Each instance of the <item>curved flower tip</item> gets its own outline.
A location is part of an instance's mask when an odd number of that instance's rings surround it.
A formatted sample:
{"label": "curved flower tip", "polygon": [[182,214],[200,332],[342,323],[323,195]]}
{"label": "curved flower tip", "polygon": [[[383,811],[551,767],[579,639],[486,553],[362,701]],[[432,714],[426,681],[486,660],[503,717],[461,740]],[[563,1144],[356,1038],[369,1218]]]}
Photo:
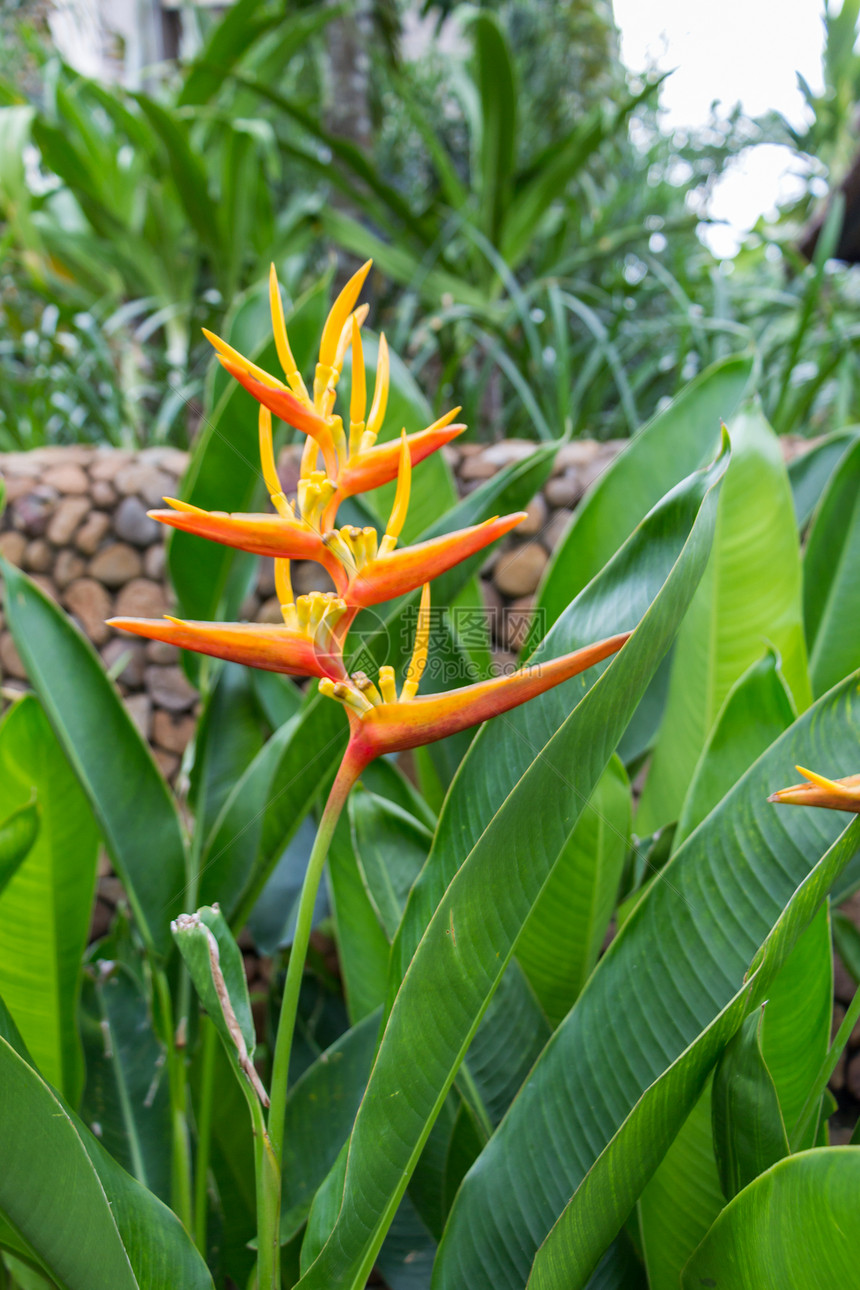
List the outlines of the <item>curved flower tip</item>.
{"label": "curved flower tip", "polygon": [[171,509],[149,511],[148,515],[162,524],[241,550],[265,557],[315,561],[325,567],[340,592],[346,588],[347,578],[342,566],[331,554],[317,531],[301,520],[267,513],[231,513],[207,510],[165,497]]}
{"label": "curved flower tip", "polygon": [[771,803],[814,806],[856,813],[860,813],[860,773],[834,781],[803,767],[797,765],[796,770],[804,777],[806,782],[783,789],[772,794],[767,800]]}
{"label": "curved flower tip", "polygon": [[[113,628],[196,652],[262,669],[291,675],[338,679],[344,675],[339,653],[333,649],[329,627],[334,624],[324,624],[322,614],[314,632],[299,624],[294,628],[277,624],[200,622],[175,619],[111,618],[107,624]],[[343,603],[332,597],[330,602],[342,607]]]}
{"label": "curved flower tip", "polygon": [[378,689],[363,673],[356,673],[350,680],[337,684],[321,681],[321,692],[343,703],[350,717],[351,733],[347,758],[355,775],[379,755],[423,746],[503,714],[584,671],[620,650],[632,633],[622,633],[559,658],[526,667],[509,676],[495,678],[454,690],[424,697],[414,697],[426,658],[426,626],[422,632],[421,613],[429,614],[429,601],[422,597],[416,647],[399,700],[396,693],[393,668],[380,669]]}
{"label": "curved flower tip", "polygon": [[[401,439],[393,439],[355,453],[342,467],[337,477],[339,499],[374,489],[397,478],[400,461]],[[409,447],[411,467],[415,466],[466,430],[466,425],[460,423],[450,424],[450,418],[460,410],[456,409],[424,430],[407,435],[406,440]]]}

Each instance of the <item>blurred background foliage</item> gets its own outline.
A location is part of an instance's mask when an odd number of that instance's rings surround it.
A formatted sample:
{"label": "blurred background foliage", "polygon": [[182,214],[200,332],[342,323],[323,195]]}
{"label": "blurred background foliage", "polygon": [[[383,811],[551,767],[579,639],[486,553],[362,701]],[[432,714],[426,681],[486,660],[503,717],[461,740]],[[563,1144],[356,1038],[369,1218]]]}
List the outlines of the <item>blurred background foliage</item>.
{"label": "blurred background foliage", "polygon": [[[805,89],[810,123],[802,132],[775,115],[753,122],[736,111],[695,133],[661,129],[658,81],[639,82],[622,67],[610,0],[512,0],[484,6],[369,0],[340,6],[315,0],[240,0],[225,11],[194,10],[191,50],[120,82],[84,77],[61,59],[50,36],[48,0],[14,0],[4,6],[5,36],[0,54],[0,449],[73,441],[190,444],[209,409],[203,378],[211,358],[200,327],[219,329],[236,298],[258,291],[273,260],[290,302],[368,254],[375,258],[373,316],[438,408],[461,402],[473,437],[627,436],[707,364],[732,352],[755,352],[764,410],[778,431],[814,435],[859,420],[857,292],[855,269],[836,260],[843,217],[837,205],[808,262],[798,250],[830,184],[840,184],[855,154],[860,58],[855,52],[859,0],[825,14],[824,92]],[[705,196],[733,158],[762,140],[787,144],[806,178],[802,194],[769,225],[761,221],[732,260],[719,261],[702,237]]]}

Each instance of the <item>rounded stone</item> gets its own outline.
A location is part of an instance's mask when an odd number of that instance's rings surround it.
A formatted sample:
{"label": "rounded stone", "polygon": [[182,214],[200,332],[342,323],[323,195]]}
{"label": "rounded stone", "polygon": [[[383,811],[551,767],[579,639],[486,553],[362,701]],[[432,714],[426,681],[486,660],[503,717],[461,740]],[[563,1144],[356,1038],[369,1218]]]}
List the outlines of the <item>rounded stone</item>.
{"label": "rounded stone", "polygon": [[145,673],[145,682],[147,691],[156,706],[175,713],[180,713],[192,708],[198,696],[179,666],[166,666],[149,665]]}
{"label": "rounded stone", "polygon": [[111,616],[111,603],[109,595],[103,585],[92,578],[83,577],[75,580],[66,588],[63,601],[67,609],[80,623],[86,635],[97,645],[103,644],[111,634],[105,620]]}
{"label": "rounded stone", "polygon": [[500,467],[481,454],[464,458],[459,470],[459,477],[465,481],[478,481],[490,478],[496,474]]}
{"label": "rounded stone", "polygon": [[158,581],[164,578],[166,559],[166,553],[163,541],[147,548],[144,555],[144,571],[147,578]]}
{"label": "rounded stone", "polygon": [[165,710],[156,710],[153,718],[152,733],[154,742],[166,751],[182,754],[193,736],[196,724],[195,718],[191,715],[175,715]]}
{"label": "rounded stone", "polygon": [[26,539],[22,533],[11,530],[0,534],[0,554],[12,564],[20,565],[26,545]]}
{"label": "rounded stone", "polygon": [[114,516],[113,526],[116,533],[124,541],[140,547],[146,547],[157,541],[162,535],[161,526],[147,515],[146,508],[137,496],[125,496],[120,503]]}
{"label": "rounded stone", "polygon": [[99,507],[106,508],[114,506],[117,499],[117,495],[115,490],[107,480],[97,480],[92,481],[90,489],[90,495],[94,503]]}
{"label": "rounded stone", "polygon": [[143,685],[146,662],[145,646],[143,642],[123,634],[110,639],[100,652],[107,669],[112,670],[121,658],[124,662],[122,670],[115,675],[115,679],[122,684],[134,689]]}
{"label": "rounded stone", "polygon": [[507,551],[500,556],[494,570],[494,580],[498,589],[505,595],[511,597],[518,597],[527,595],[536,589],[548,560],[547,552],[536,542],[531,541]]}
{"label": "rounded stone", "polygon": [[27,674],[10,631],[4,631],[0,636],[0,663],[3,673],[21,679],[26,679]]}
{"label": "rounded stone", "polygon": [[552,513],[543,531],[542,541],[550,551],[555,551],[563,538],[574,512],[568,508],[560,508]]}
{"label": "rounded stone", "polygon": [[551,506],[572,508],[581,498],[585,490],[577,468],[569,468],[561,475],[550,479],[545,487],[545,498]]}
{"label": "rounded stone", "polygon": [[46,471],[42,477],[44,483],[56,489],[60,494],[84,494],[88,492],[89,482],[86,472],[78,465],[70,462],[54,466]]}
{"label": "rounded stone", "polygon": [[53,577],[56,584],[61,590],[68,586],[74,580],[84,575],[86,566],[80,556],[72,550],[66,548],[59,551],[53,571]]}
{"label": "rounded stone", "polygon": [[74,540],[76,548],[86,555],[93,555],[104,538],[110,527],[110,518],[105,512],[97,511],[90,514],[76,534]]}
{"label": "rounded stone", "polygon": [[44,538],[38,538],[28,543],[23,555],[23,567],[33,573],[46,573],[50,570],[53,563],[54,553],[50,544]]}
{"label": "rounded stone", "polygon": [[170,753],[158,747],[152,749],[153,757],[160,770],[163,777],[169,781],[173,779],[180,766],[180,759],[176,754]]}
{"label": "rounded stone", "polygon": [[181,655],[178,647],[167,642],[157,641],[147,641],[146,646],[146,657],[148,661],[160,664],[177,664]]}
{"label": "rounded stone", "polygon": [[534,613],[534,595],[528,595],[516,599],[507,606],[504,614],[505,642],[509,650],[518,653],[526,642]]}
{"label": "rounded stone", "polygon": [[138,495],[150,507],[162,505],[164,496],[172,493],[176,481],[153,465],[136,462],[120,469],[115,476],[115,484],[120,493],[126,496]]}
{"label": "rounded stone", "polygon": [[102,448],[96,455],[90,466],[90,475],[93,480],[113,481],[119,471],[133,460],[132,451],[112,448]]}
{"label": "rounded stone", "polygon": [[60,499],[55,508],[47,529],[47,537],[55,546],[64,546],[70,541],[78,527],[90,510],[90,501],[84,496],[67,496]]}
{"label": "rounded stone", "polygon": [[143,739],[150,739],[152,727],[152,705],[148,695],[142,693],[129,696],[125,700],[125,706]]}
{"label": "rounded stone", "polygon": [[119,593],[116,604],[116,616],[161,618],[169,610],[165,588],[157,583],[145,578],[134,578],[123,587]]}
{"label": "rounded stone", "polygon": [[90,575],[109,587],[115,588],[125,585],[142,574],[143,566],[140,554],[132,547],[120,541],[109,545],[100,550],[90,563],[89,569]]}
{"label": "rounded stone", "polygon": [[45,533],[57,499],[57,491],[42,485],[38,485],[16,500],[11,507],[11,518],[15,528],[31,537],[41,536]]}
{"label": "rounded stone", "polygon": [[548,508],[546,501],[540,493],[531,499],[526,508],[526,517],[513,531],[516,537],[534,537],[539,535],[547,522]]}

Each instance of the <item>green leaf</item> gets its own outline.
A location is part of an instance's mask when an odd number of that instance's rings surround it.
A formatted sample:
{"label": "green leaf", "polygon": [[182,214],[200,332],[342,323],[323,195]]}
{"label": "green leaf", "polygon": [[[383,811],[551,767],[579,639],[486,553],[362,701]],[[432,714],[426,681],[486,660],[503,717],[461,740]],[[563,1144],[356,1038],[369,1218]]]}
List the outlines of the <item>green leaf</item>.
{"label": "green leaf", "polygon": [[[516,940],[657,664],[668,647],[707,560],[718,484],[726,464],[722,457],[708,471],[693,479],[666,509],[662,518],[673,531],[681,513],[693,523],[691,535],[636,632],[553,736],[530,745],[527,768],[513,791],[485,824],[474,846],[464,855],[461,838],[449,863],[458,869],[428,925],[393,1004],[350,1141],[338,1218],[324,1247],[300,1282],[303,1290],[339,1284],[346,1290],[363,1285],[430,1129],[515,946]],[[535,802],[552,803],[552,809],[535,810]]]}
{"label": "green leaf", "polygon": [[596,787],[517,942],[516,955],[553,1027],[558,1024],[571,1007],[596,963],[613,912],[631,832],[631,801],[629,780],[618,758],[613,757]]}
{"label": "green leaf", "polygon": [[220,1036],[246,1098],[251,1102],[253,1093],[264,1105],[268,1105],[268,1098],[253,1065],[256,1037],[242,955],[221,911],[216,907],[203,907],[191,915],[180,915],[170,927],[202,1004]]}
{"label": "green leaf", "polygon": [[494,245],[498,245],[512,184],[517,130],[517,90],[513,60],[506,38],[498,21],[491,11],[483,10],[476,15],[471,24],[476,62],[476,84],[480,96],[479,183],[483,231]]}
{"label": "green leaf", "polygon": [[822,694],[860,665],[860,640],[856,627],[860,614],[860,442],[856,442],[845,455],[834,472],[815,512],[804,557],[804,618],[811,682],[815,696]]}
{"label": "green leaf", "polygon": [[754,761],[792,722],[796,715],[792,701],[779,668],[779,658],[770,648],[762,658],[753,663],[731,688],[701,754],[685,799],[673,841],[675,850],[721,800]]}
{"label": "green leaf", "polygon": [[576,510],[571,525],[554,554],[538,596],[538,607],[545,612],[547,625],[554,623],[569,603],[605,565],[648,512],[678,482],[708,459],[718,442],[720,420],[728,420],[740,402],[752,371],[752,359],[734,356],[710,367],[680,392],[670,405],[646,424],[594,484]]}
{"label": "green leaf", "polygon": [[369,1076],[379,1027],[379,1014],[375,1013],[344,1034],[306,1070],[290,1091],[286,1106],[285,1121],[281,1218],[281,1240],[289,1240],[305,1223],[315,1194],[327,1175],[348,1136]]}
{"label": "green leaf", "polygon": [[349,814],[356,857],[368,894],[389,940],[393,939],[400,922],[407,895],[426,858],[431,838],[430,831],[402,809],[369,792],[357,790],[350,795]]}
{"label": "green leaf", "polygon": [[80,1115],[115,1159],[144,1186],[169,1204],[171,1188],[171,1132],[169,1094],[163,1048],[153,1030],[149,1006],[141,984],[130,969],[122,963],[97,961],[85,969],[81,1003],[81,1032],[86,1058],[86,1079]]}
{"label": "green leaf", "polygon": [[725,1203],[714,1155],[710,1081],[663,1157],[657,1170],[642,1193],[638,1207],[640,1233],[648,1275],[648,1290],[677,1290],[680,1270]]}
{"label": "green leaf", "polygon": [[[634,910],[533,1070],[529,1083],[464,1184],[448,1225],[451,1265],[470,1270],[472,1286],[523,1287],[540,1243],[544,1273],[533,1272],[534,1287],[554,1284],[552,1268],[565,1267],[565,1290],[583,1286],[698,1098],[711,1066],[755,1000],[749,964],[762,965],[758,949],[772,933],[771,953],[763,958],[769,979],[859,844],[853,828],[828,852],[842,820],[828,812],[775,810],[765,799],[794,763],[821,764],[825,748],[832,756],[855,745],[860,734],[860,691],[854,678],[809,709],[746,773],[707,820],[686,839]],[[553,1105],[553,1119],[543,1123],[531,1108]],[[515,1257],[507,1260],[499,1254],[501,1232]]]}
{"label": "green leaf", "polygon": [[850,449],[860,433],[860,428],[855,427],[833,432],[807,451],[794,458],[788,468],[794,503],[798,529],[805,530],[821,498],[834,471]]}
{"label": "green leaf", "polygon": [[0,806],[3,812],[22,804],[29,808],[35,791],[40,803],[42,824],[28,855],[0,897],[0,991],[26,1041],[53,1082],[76,1102],[83,1083],[83,1064],[76,1019],[80,982],[80,962],[87,940],[95,882],[98,836],[89,806],[36,698],[27,695],[9,711],[0,728]]}
{"label": "green leaf", "polygon": [[[507,714],[501,722],[488,725],[476,735],[446,800],[428,862],[412,891],[392,956],[391,993],[396,990],[433,914],[455,874],[462,858],[480,837],[483,822],[497,812],[529,766],[536,750],[546,743],[586,691],[589,682],[583,677],[577,677]],[[530,660],[537,663],[633,627],[645,615],[682,552],[700,504],[701,475],[695,475],[654,509],[601,574],[575,599]],[[499,738],[505,734],[504,755],[500,755]]]}
{"label": "green leaf", "polygon": [[729,1200],[772,1165],[789,1154],[789,1145],[776,1087],[762,1052],[762,1028],[764,1010],[749,1016],[721,1056],[714,1075],[712,1105],[714,1146],[722,1190]]}
{"label": "green leaf", "polygon": [[636,819],[637,831],[648,833],[678,817],[693,770],[731,687],[771,643],[781,654],[785,679],[799,709],[806,707],[810,699],[801,616],[801,569],[792,502],[779,442],[758,410],[749,407],[732,421],[732,460],[721,497],[715,543],[708,568],[679,635],[674,653],[666,710]]}
{"label": "green leaf", "polygon": [[201,840],[208,836],[227,797],[260,750],[263,743],[263,731],[252,683],[253,670],[228,662],[220,671],[208,699],[196,733],[195,754],[190,786],[189,799],[195,815],[195,835]]}
{"label": "green leaf", "polygon": [[849,1284],[856,1275],[856,1246],[860,1233],[860,1218],[855,1200],[860,1186],[860,1149],[852,1147],[814,1149],[782,1160],[736,1196],[722,1212],[685,1268],[682,1280],[683,1290],[700,1290],[701,1286],[716,1285],[722,1290],[747,1290],[751,1287],[779,1286],[781,1290],[827,1290],[836,1285]]}
{"label": "green leaf", "polygon": [[354,1026],[384,1004],[389,958],[389,943],[361,875],[347,818],[341,818],[329,850],[327,869],[335,926],[335,935],[349,1016]]}
{"label": "green leaf", "polygon": [[15,809],[0,824],[0,894],[4,890],[28,854],[38,834],[40,823],[40,813],[37,801],[32,801]]}
{"label": "green leaf", "polygon": [[39,588],[10,564],[3,562],[6,618],[30,680],[42,702],[61,745],[93,809],[114,866],[122,880],[142,936],[157,955],[166,955],[170,948],[169,921],[182,907],[186,879],[184,842],[175,803],[147,745],[135,727],[115,687],[106,678],[101,661],[89,643]]}
{"label": "green leaf", "polygon": [[153,1195],[125,1173],[54,1090],[39,1076],[6,1008],[0,1000],[0,1136],[4,1144],[4,1165],[0,1182],[0,1210],[42,1266],[65,1290],[175,1290],[214,1290],[209,1272],[175,1215]]}

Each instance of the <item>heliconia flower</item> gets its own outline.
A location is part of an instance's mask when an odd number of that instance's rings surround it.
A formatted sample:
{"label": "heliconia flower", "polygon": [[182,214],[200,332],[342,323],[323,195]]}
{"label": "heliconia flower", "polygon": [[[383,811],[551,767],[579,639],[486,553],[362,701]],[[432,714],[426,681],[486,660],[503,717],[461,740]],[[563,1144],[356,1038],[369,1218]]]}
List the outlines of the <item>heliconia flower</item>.
{"label": "heliconia flower", "polygon": [[168,616],[157,620],[118,617],[108,620],[110,626],[140,636],[249,666],[290,675],[340,679],[345,675],[340,652],[334,645],[333,632],[346,610],[344,602],[331,593],[312,592],[298,597],[294,604],[283,603],[284,624],[228,623],[185,621]]}
{"label": "heliconia flower", "polygon": [[836,780],[832,780],[800,766],[796,766],[797,771],[803,776],[806,782],[777,791],[767,799],[770,803],[815,806],[856,813],[860,813],[860,774],[850,776]]}
{"label": "heliconia flower", "polygon": [[393,667],[380,667],[378,687],[361,671],[342,681],[322,679],[319,692],[344,704],[350,724],[350,738],[344,761],[345,775],[354,780],[372,760],[382,755],[423,746],[476,725],[508,711],[580,673],[621,649],[631,633],[622,633],[559,658],[523,668],[509,676],[498,677],[439,694],[415,697],[427,661],[430,621],[429,586],[425,585],[422,595],[413,654],[398,698]]}

